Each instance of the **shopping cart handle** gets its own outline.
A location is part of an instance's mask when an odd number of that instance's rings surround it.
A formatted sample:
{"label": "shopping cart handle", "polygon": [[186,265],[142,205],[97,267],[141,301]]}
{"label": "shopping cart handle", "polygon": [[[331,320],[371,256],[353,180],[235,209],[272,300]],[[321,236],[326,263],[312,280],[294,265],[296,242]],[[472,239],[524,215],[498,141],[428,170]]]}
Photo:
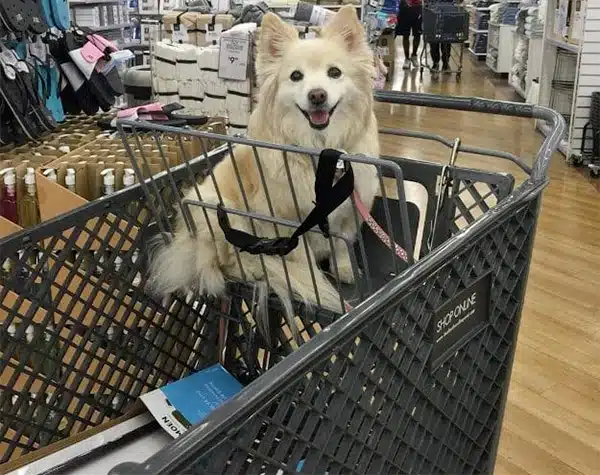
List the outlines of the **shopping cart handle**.
{"label": "shopping cart handle", "polygon": [[548,122],[550,126],[549,131],[539,150],[532,168],[531,178],[534,183],[543,182],[546,178],[551,156],[557,148],[564,134],[566,127],[565,119],[555,111],[549,108],[530,104],[496,100],[474,97],[450,96],[443,96],[434,94],[414,93],[398,91],[374,90],[374,97],[377,102],[409,105],[475,112],[536,119]]}

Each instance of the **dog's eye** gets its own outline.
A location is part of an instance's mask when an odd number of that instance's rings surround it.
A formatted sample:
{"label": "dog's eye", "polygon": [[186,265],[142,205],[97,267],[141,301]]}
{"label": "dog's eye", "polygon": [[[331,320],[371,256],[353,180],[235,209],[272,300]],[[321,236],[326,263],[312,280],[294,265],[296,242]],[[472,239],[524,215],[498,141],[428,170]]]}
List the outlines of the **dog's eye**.
{"label": "dog's eye", "polygon": [[293,82],[297,82],[302,80],[304,76],[303,77],[303,73],[297,70],[296,70],[291,73],[290,78]]}
{"label": "dog's eye", "polygon": [[335,79],[339,78],[342,74],[341,70],[339,68],[335,67],[330,67],[332,68],[329,68],[327,73],[330,78],[334,78]]}

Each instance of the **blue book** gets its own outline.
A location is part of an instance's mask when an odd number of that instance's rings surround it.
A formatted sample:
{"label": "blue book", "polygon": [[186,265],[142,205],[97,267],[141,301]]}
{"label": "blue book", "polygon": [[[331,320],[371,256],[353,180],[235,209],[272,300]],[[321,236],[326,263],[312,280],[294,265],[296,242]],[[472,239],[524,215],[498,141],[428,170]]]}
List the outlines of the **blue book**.
{"label": "blue book", "polygon": [[215,409],[241,391],[243,387],[236,379],[219,364],[212,366],[155,390],[141,396],[142,401],[159,424],[170,434],[175,438],[179,437],[190,427],[202,421]]}

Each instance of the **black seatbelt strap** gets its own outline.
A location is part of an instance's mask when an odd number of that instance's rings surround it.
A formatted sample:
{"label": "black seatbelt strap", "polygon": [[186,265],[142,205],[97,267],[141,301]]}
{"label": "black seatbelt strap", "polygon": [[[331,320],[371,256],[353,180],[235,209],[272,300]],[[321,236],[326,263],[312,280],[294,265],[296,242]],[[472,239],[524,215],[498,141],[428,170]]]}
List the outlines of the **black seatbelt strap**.
{"label": "black seatbelt strap", "polygon": [[342,156],[342,152],[331,149],[325,149],[320,153],[315,180],[315,207],[290,237],[272,238],[257,237],[240,230],[232,228],[226,212],[220,204],[217,208],[217,213],[219,224],[225,235],[226,240],[241,251],[256,254],[276,255],[283,256],[288,254],[298,246],[299,238],[315,226],[319,226],[325,236],[329,238],[329,227],[327,219],[329,215],[347,199],[351,196],[354,190],[354,177],[352,168],[349,162],[343,161],[344,172],[338,181],[334,184],[338,162]]}

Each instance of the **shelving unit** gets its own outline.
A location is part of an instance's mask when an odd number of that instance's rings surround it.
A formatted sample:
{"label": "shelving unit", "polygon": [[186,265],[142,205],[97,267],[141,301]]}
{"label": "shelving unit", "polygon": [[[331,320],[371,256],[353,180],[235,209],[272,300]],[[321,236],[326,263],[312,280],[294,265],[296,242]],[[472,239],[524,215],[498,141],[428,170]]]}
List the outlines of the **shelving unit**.
{"label": "shelving unit", "polygon": [[69,5],[71,12],[71,18],[73,23],[80,26],[89,28],[94,31],[101,32],[107,39],[120,43],[126,42],[131,40],[131,29],[134,25],[130,20],[128,4],[128,0],[69,0]]}
{"label": "shelving unit", "polygon": [[[564,116],[568,126],[567,131],[559,149],[569,161],[579,162],[582,158],[580,152],[583,129],[589,118],[591,98],[591,93],[600,90],[600,0],[590,0],[579,3],[573,2],[570,16],[572,20],[570,25],[565,25],[568,2],[564,0],[548,0],[547,13],[544,31],[543,46],[543,64],[540,79],[540,105],[552,107]],[[547,130],[546,123],[537,122],[537,128],[544,134]],[[575,9],[579,4],[581,9],[576,14]],[[586,148],[591,148],[591,143],[586,143]]]}
{"label": "shelving unit", "polygon": [[513,49],[512,68],[519,62],[515,57],[514,53],[514,49],[519,41],[523,41],[526,45],[527,57],[521,61],[521,68],[525,71],[522,76],[518,76],[511,71],[509,74],[508,82],[519,95],[525,100],[534,80],[539,80],[542,67],[542,47],[543,43],[541,38],[528,38],[515,31],[513,33]]}
{"label": "shelving unit", "polygon": [[479,59],[484,59],[487,54],[488,26],[490,7],[477,7],[470,5],[466,6],[470,11],[469,42],[469,50],[472,55]]}
{"label": "shelving unit", "polygon": [[[517,16],[517,24],[513,32],[513,51],[511,69],[509,73],[508,82],[513,88],[523,99],[527,99],[530,90],[534,81],[539,81],[542,66],[543,54],[543,26],[545,21],[545,17],[539,18],[539,7],[538,3],[527,3],[521,5],[521,10]],[[535,101],[536,97],[531,96],[531,100]],[[527,21],[528,17],[530,20],[529,24]],[[530,12],[530,8],[535,10]]]}
{"label": "shelving unit", "polygon": [[512,66],[514,31],[516,27],[512,25],[506,25],[489,22],[487,49],[486,62],[487,66],[496,74],[505,74],[509,73]]}

